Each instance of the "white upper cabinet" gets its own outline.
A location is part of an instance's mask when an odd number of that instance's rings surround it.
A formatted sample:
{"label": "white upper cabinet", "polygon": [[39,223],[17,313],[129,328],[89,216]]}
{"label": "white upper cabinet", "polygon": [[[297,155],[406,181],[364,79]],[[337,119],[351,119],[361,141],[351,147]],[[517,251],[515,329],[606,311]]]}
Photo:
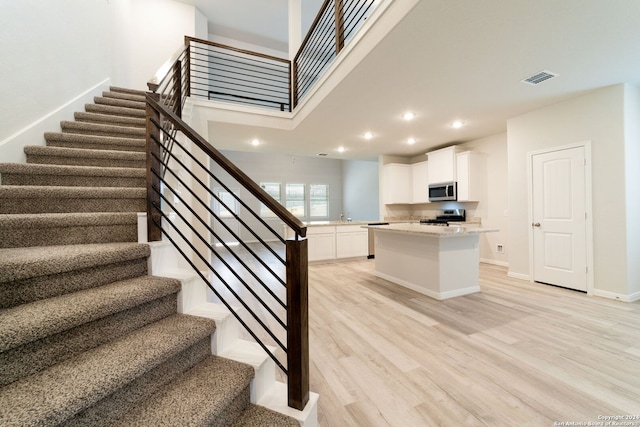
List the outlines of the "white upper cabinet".
{"label": "white upper cabinet", "polygon": [[457,153],[463,151],[455,145],[427,153],[429,165],[428,168],[428,184],[456,181],[456,157]]}
{"label": "white upper cabinet", "polygon": [[412,203],[412,186],[412,169],[411,165],[407,164],[390,163],[383,166],[383,178],[384,188],[383,199],[385,204],[407,204]]}
{"label": "white upper cabinet", "polygon": [[484,155],[473,151],[467,151],[456,154],[457,183],[457,195],[458,201],[478,201],[483,200],[486,182],[485,177],[486,175]]}
{"label": "white upper cabinet", "polygon": [[423,161],[423,162],[412,164],[412,192],[413,196],[412,199],[412,203],[429,203],[428,196],[428,161]]}

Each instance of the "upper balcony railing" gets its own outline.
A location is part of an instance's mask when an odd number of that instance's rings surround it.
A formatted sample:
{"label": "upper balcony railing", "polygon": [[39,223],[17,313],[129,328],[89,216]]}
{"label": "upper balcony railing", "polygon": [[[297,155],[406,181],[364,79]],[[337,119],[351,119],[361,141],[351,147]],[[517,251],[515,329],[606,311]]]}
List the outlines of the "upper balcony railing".
{"label": "upper balcony railing", "polygon": [[[293,61],[286,59],[186,36],[184,47],[181,51],[183,85],[175,85],[185,88],[183,93],[172,93],[184,98],[177,112],[179,116],[185,96],[196,97],[242,105],[285,111],[292,111],[309,92],[325,71],[349,42],[371,13],[377,0],[325,0],[317,16],[302,43]],[[150,83],[150,90],[158,93],[158,86],[169,83],[166,79],[168,69],[177,57],[163,67]],[[165,81],[159,82],[164,77]]]}
{"label": "upper balcony railing", "polygon": [[294,108],[299,102],[313,87],[322,74],[347,44],[371,13],[376,0],[325,0],[319,12],[296,55],[293,61],[293,85],[292,90],[293,104]]}

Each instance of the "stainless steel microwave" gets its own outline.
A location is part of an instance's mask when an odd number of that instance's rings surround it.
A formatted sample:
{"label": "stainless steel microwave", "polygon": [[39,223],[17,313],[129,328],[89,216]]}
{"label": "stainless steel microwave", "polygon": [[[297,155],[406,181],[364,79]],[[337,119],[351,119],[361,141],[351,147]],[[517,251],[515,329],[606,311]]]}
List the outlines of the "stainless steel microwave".
{"label": "stainless steel microwave", "polygon": [[457,201],[457,182],[446,182],[444,183],[429,184],[429,201]]}

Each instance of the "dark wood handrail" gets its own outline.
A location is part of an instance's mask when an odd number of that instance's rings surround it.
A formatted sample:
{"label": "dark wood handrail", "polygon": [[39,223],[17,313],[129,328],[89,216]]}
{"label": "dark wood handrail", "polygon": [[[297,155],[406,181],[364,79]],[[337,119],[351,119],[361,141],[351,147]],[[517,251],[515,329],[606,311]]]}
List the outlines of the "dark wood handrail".
{"label": "dark wood handrail", "polygon": [[300,237],[305,237],[307,227],[296,217],[283,206],[274,199],[254,181],[203,138],[198,133],[185,123],[174,113],[154,99],[151,94],[147,94],[147,103],[167,117],[171,118],[173,125],[202,150],[251,193],[256,198],[273,212]]}
{"label": "dark wood handrail", "polygon": [[185,45],[188,45],[191,40],[198,43],[233,51],[253,56],[255,56],[275,61],[277,61],[289,64],[292,61],[282,58],[248,50],[238,48],[206,40],[195,38],[189,36],[185,36]]}

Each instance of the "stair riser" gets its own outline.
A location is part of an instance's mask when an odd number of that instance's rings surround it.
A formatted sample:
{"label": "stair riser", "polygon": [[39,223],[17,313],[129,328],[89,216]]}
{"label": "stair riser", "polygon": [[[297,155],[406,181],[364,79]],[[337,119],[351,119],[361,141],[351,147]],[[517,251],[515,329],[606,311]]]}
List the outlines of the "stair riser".
{"label": "stair riser", "polygon": [[139,128],[145,128],[146,124],[144,119],[100,114],[80,113],[75,113],[74,117],[76,122],[103,125],[125,126]]}
{"label": "stair riser", "polygon": [[210,355],[210,344],[208,339],[203,339],[186,350],[168,360],[104,399],[76,415],[75,417],[60,425],[66,427],[81,427],[89,425],[93,427],[110,427],[116,424],[118,419],[146,399],[155,392],[161,389],[175,380],[183,373]]}
{"label": "stair riser", "polygon": [[105,150],[121,151],[134,152],[145,152],[145,147],[143,143],[138,145],[128,144],[114,144],[106,142],[102,143],[94,143],[89,141],[85,142],[65,141],[53,140],[55,141],[48,141],[46,145],[51,147],[74,148],[84,149]]}
{"label": "stair riser", "polygon": [[141,95],[129,93],[118,92],[114,92],[103,92],[103,97],[110,98],[126,100],[134,101],[139,102],[145,102],[146,98],[146,95]]}
{"label": "stair riser", "polygon": [[146,113],[145,114],[145,110],[130,108],[96,104],[85,104],[85,110],[86,112],[102,114],[115,116],[119,117],[123,117],[144,118]]}
{"label": "stair riser", "polygon": [[127,94],[131,94],[141,96],[146,96],[147,92],[146,90],[140,90],[122,87],[116,86],[110,86],[109,89],[110,92],[120,93]]}
{"label": "stair riser", "polygon": [[80,157],[68,156],[70,157],[60,156],[53,156],[33,154],[27,154],[27,163],[40,164],[71,165],[69,166],[95,166],[112,167],[116,166],[120,167],[141,168],[146,168],[146,160],[142,159],[118,159],[100,158]]}
{"label": "stair riser", "polygon": [[130,108],[135,109],[142,110],[146,110],[146,103],[142,102],[123,100],[116,99],[112,98],[100,97],[95,97],[94,100],[95,103],[101,105],[108,105],[118,107]]}
{"label": "stair riser", "polygon": [[169,316],[176,312],[177,294],[172,294],[106,317],[39,340],[16,348],[0,354],[0,387],[8,384],[24,376],[31,375],[48,367],[117,338],[121,337],[134,330]]}
{"label": "stair riser", "polygon": [[55,274],[35,277],[17,281],[0,283],[0,309],[5,309],[14,306],[94,287],[100,286],[118,281],[146,275],[148,270],[148,264],[147,257],[123,261]]}
{"label": "stair riser", "polygon": [[146,211],[146,199],[130,198],[117,198],[119,199],[107,198],[76,199],[68,198],[40,198],[36,199],[32,198],[28,199],[18,198],[3,198],[0,207],[0,213],[10,214],[29,213],[59,213],[82,212],[142,212]]}
{"label": "stair riser", "polygon": [[146,130],[144,128],[122,127],[107,125],[86,124],[84,127],[82,123],[72,122],[72,126],[66,125],[62,125],[62,132],[78,135],[101,136],[123,138],[133,138],[144,139]]}
{"label": "stair riser", "polygon": [[20,185],[43,186],[68,186],[91,187],[135,187],[144,188],[146,185],[145,177],[126,177],[92,176],[68,175],[31,175],[7,173],[2,173],[2,185]]}
{"label": "stair riser", "polygon": [[137,224],[118,224],[116,225],[96,225],[90,226],[31,228],[27,229],[21,228],[0,229],[0,248],[33,247],[38,246],[67,245],[101,243],[128,242],[136,242],[138,237],[137,234]]}
{"label": "stair riser", "polygon": [[233,425],[233,423],[241,414],[244,411],[249,407],[250,387],[248,386],[240,392],[236,397],[214,421],[209,425],[213,427],[223,427]]}

